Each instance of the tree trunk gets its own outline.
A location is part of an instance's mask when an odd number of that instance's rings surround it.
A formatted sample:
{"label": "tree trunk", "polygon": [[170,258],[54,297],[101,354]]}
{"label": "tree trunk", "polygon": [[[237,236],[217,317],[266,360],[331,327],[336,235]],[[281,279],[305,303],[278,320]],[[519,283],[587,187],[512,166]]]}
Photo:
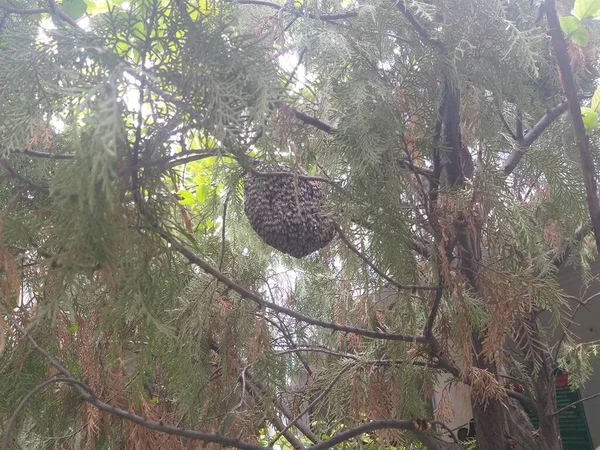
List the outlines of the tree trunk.
{"label": "tree trunk", "polygon": [[534,378],[534,402],[532,406],[539,420],[539,428],[535,430],[523,408],[517,400],[510,398],[505,403],[495,400],[489,402],[487,406],[483,405],[476,399],[472,399],[472,404],[476,430],[477,450],[561,450],[561,445],[558,421],[558,416],[554,414],[556,410],[556,397],[552,355],[546,350],[541,351],[543,364]]}

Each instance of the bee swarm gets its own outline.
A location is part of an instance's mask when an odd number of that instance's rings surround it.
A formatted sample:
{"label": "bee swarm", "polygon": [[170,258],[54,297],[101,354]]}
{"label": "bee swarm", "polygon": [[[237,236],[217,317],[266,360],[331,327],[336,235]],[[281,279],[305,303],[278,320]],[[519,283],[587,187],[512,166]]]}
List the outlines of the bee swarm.
{"label": "bee swarm", "polygon": [[335,226],[332,220],[321,213],[322,206],[325,198],[324,190],[318,181],[302,179],[294,176],[301,173],[281,166],[270,165],[261,167],[272,172],[286,172],[294,175],[257,175],[251,172],[244,177],[244,210],[252,227],[265,243],[282,252],[297,258],[302,258],[327,245],[333,238],[335,234]]}

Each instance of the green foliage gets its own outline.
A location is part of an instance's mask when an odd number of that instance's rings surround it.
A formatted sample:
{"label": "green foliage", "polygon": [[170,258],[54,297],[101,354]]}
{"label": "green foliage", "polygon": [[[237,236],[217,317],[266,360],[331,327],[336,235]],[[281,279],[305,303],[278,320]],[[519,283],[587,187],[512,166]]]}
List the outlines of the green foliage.
{"label": "green foliage", "polygon": [[[555,256],[570,246],[569,262],[585,269],[594,255],[589,242],[575,239],[575,231],[588,221],[583,180],[566,115],[560,117],[526,150],[512,138],[517,121],[529,129],[563,97],[543,28],[535,20],[536,6],[528,0],[449,0],[405,3],[429,38],[390,1],[293,2],[276,11],[264,5],[172,0],[65,0],[58,6],[83,29],[75,29],[56,16],[2,14],[0,29],[0,151],[6,163],[0,185],[0,310],[3,320],[9,313],[31,327],[33,337],[103,400],[157,421],[233,436],[267,446],[281,420],[287,423],[320,394],[306,421],[316,435],[326,438],[370,420],[429,418],[432,390],[446,372],[439,357],[464,352],[464,374],[471,370],[472,335],[486,333],[482,356],[502,359],[511,375],[533,384],[549,336],[560,321],[565,301],[556,277]],[[242,179],[256,161],[302,166],[310,175],[329,178],[324,213],[335,214],[351,248],[340,239],[300,261],[274,251],[253,232],[244,213]],[[103,419],[84,408],[72,389],[61,385],[35,394],[12,434],[22,448],[132,448],[184,448],[176,438],[145,432],[119,419]],[[445,79],[459,92],[462,142],[475,161],[474,176],[458,187],[435,186],[433,165],[439,148],[446,165],[449,148],[440,148],[436,128]],[[53,374],[32,347],[12,328],[0,357],[0,416],[5,424],[21,398]],[[382,340],[309,324],[297,315],[372,331],[421,336],[436,296],[434,289],[399,289],[394,284],[435,286],[443,275],[443,292],[435,325],[436,353],[416,339]],[[573,15],[561,18],[562,29],[578,46],[596,46],[598,1],[576,0]],[[584,348],[568,340],[562,347],[559,363],[578,387],[589,376],[596,346]],[[360,436],[362,449],[416,449],[422,447],[409,432],[387,430]],[[596,61],[585,60],[574,70],[577,83],[586,94],[595,90]],[[600,89],[581,110],[592,144],[596,144]],[[477,235],[480,252],[472,262],[464,259],[467,244],[459,238],[459,222]],[[327,134],[298,120],[296,112],[278,107],[284,102],[336,128]],[[507,178],[502,169],[508,153],[527,151],[516,170]],[[547,333],[533,328],[529,317],[538,309],[550,313]],[[242,293],[245,289],[296,314],[279,313]],[[221,282],[190,262],[190,253],[230,281]],[[319,14],[357,11],[352,19],[318,20]],[[308,446],[311,440],[298,424],[289,433]],[[519,358],[501,345],[514,340]],[[274,448],[293,448],[285,435]],[[38,8],[38,3],[24,0],[17,7]],[[594,161],[600,162],[599,145],[592,145]],[[355,439],[338,448],[357,448]],[[412,163],[422,169],[418,177],[411,170]],[[481,288],[473,288],[472,271]]]}
{"label": "green foliage", "polygon": [[576,17],[581,20],[588,18],[595,17],[600,13],[600,1],[596,0],[576,0],[574,5],[573,14]]}
{"label": "green foliage", "polygon": [[67,15],[72,18],[76,20],[83,16],[83,14],[87,11],[88,5],[84,0],[64,0],[61,5],[62,8]]}
{"label": "green foliage", "polygon": [[570,35],[580,28],[580,21],[577,17],[573,16],[566,16],[560,18],[560,22],[562,30],[565,34]]}

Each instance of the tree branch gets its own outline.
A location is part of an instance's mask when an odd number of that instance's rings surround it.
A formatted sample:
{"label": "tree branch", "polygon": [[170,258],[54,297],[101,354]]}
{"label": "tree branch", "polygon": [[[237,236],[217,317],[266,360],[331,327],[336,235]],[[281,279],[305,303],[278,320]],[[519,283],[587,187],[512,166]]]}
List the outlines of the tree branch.
{"label": "tree branch", "polygon": [[77,22],[69,17],[57,4],[55,0],[48,0],[48,3],[52,12],[59,18],[63,21],[67,23],[76,29],[81,29]]}
{"label": "tree branch", "polygon": [[31,344],[34,348],[46,358],[52,366],[65,376],[78,392],[81,398],[101,411],[111,414],[132,422],[149,429],[194,440],[199,440],[208,443],[216,443],[225,446],[234,447],[243,450],[264,450],[264,447],[262,447],[224,436],[186,429],[153,421],[108,404],[102,401],[96,397],[88,386],[82,387],[82,383],[76,380],[73,376],[58,360],[37,344],[25,328],[24,329],[12,315],[7,316],[11,322]]}
{"label": "tree branch", "polygon": [[554,0],[545,0],[545,8],[552,44],[559,69],[564,92],[567,100],[577,147],[579,151],[581,167],[583,172],[586,191],[586,198],[590,217],[595,236],[596,248],[600,254],[600,200],[598,196],[594,163],[590,153],[589,140],[583,122],[581,111],[581,107],[577,93],[577,89],[570,63],[570,59],[556,9]]}
{"label": "tree branch", "polygon": [[304,123],[312,126],[325,132],[329,134],[333,134],[337,132],[335,128],[328,124],[316,118],[296,109],[286,105],[279,103],[275,105],[282,108],[286,111],[292,112],[297,119]]}
{"label": "tree branch", "polygon": [[578,404],[582,403],[588,400],[595,398],[600,397],[600,393],[597,393],[583,398],[568,405],[558,410],[552,414],[552,416],[556,415],[562,412],[563,411],[573,407]]}
{"label": "tree branch", "polygon": [[516,140],[519,141],[523,140],[524,137],[523,128],[522,112],[520,108],[517,108],[516,126],[516,130],[515,132],[516,136]]}
{"label": "tree branch", "polygon": [[[310,429],[301,422],[296,423],[296,428],[310,440],[314,443],[319,443],[323,441]],[[292,420],[293,415],[287,406],[283,403],[278,402],[277,399],[271,399],[274,405],[288,420]],[[250,388],[258,390],[261,395],[265,395],[265,388],[259,381],[253,380],[251,376],[247,375],[249,379],[247,382],[252,387]]]}
{"label": "tree branch", "polygon": [[498,101],[498,106],[499,110],[498,111],[499,117],[505,129],[509,134],[514,141],[520,141],[512,130],[510,126],[507,122],[501,109],[500,101],[499,103]]}
{"label": "tree branch", "polygon": [[568,109],[568,102],[563,102],[551,109],[542,117],[538,121],[525,135],[522,140],[517,142],[517,147],[510,154],[504,164],[503,170],[506,175],[510,175],[514,170],[524,155],[527,148],[531,146],[544,131],[561,115]]}
{"label": "tree branch", "polygon": [[350,359],[364,365],[381,366],[401,366],[407,364],[422,367],[426,367],[434,369],[442,368],[436,364],[432,364],[427,362],[417,361],[410,361],[386,359],[380,359],[364,360],[358,355],[340,352],[326,348],[318,347],[297,347],[275,353],[275,356],[279,356],[292,353],[307,352],[322,353],[342,358]]}
{"label": "tree branch", "polygon": [[148,219],[156,232],[178,252],[192,263],[244,298],[254,301],[259,307],[265,307],[288,316],[309,324],[337,331],[352,333],[363,336],[377,339],[408,342],[423,343],[428,341],[422,336],[413,336],[375,331],[337,323],[328,322],[307,316],[290,309],[265,300],[259,295],[239,285],[219,271],[197,255],[167,232],[146,209],[144,205],[138,202],[138,207],[142,215]]}
{"label": "tree branch", "polygon": [[268,177],[272,176],[276,177],[280,177],[284,176],[289,177],[293,177],[304,180],[311,181],[315,181],[333,184],[337,186],[336,182],[328,178],[316,176],[309,176],[296,173],[292,172],[263,172],[252,169],[252,174],[261,177]]}
{"label": "tree branch", "polygon": [[[311,13],[307,14],[298,10],[293,10],[293,13],[298,17],[306,16],[313,19],[317,19],[325,21],[329,21],[353,18],[359,15],[355,12],[320,14],[316,15]],[[225,0],[229,2],[242,5],[253,5],[264,6],[279,11],[283,9],[285,5],[263,0]]]}
{"label": "tree branch", "polygon": [[[287,105],[278,102],[279,107],[291,112],[292,112],[297,119],[306,124],[314,127],[329,134],[334,134],[338,133],[337,129],[327,123]],[[400,166],[416,173],[430,178],[434,176],[433,170],[423,167],[415,165],[409,159],[402,159],[398,161]],[[322,182],[326,180],[318,180]],[[331,179],[326,181],[331,182]]]}
{"label": "tree branch", "polygon": [[48,9],[43,8],[31,9],[22,9],[16,8],[12,6],[4,4],[0,4],[0,9],[7,12],[7,13],[21,15],[33,15],[45,13],[49,13],[52,12]]}
{"label": "tree branch", "polygon": [[172,167],[183,164],[206,158],[220,155],[223,149],[219,148],[212,148],[210,149],[184,150],[175,154],[166,156],[158,159],[139,163],[139,164],[126,168],[118,172],[119,176],[127,175],[132,171],[144,168],[155,167],[166,165]]}
{"label": "tree branch", "polygon": [[12,431],[16,424],[16,422],[20,413],[26,406],[30,398],[50,384],[57,383],[66,383],[79,386],[89,392],[89,388],[86,384],[71,378],[52,378],[45,381],[30,391],[21,401],[11,417],[4,430],[4,434],[2,450],[9,450],[10,446],[10,439]]}
{"label": "tree branch", "polygon": [[410,170],[419,175],[422,175],[430,179],[434,176],[433,170],[423,167],[415,165],[411,160],[407,159],[399,159],[399,165],[404,168]]}
{"label": "tree branch", "polygon": [[419,36],[421,40],[433,47],[437,48],[439,50],[444,51],[443,44],[442,42],[438,40],[431,37],[429,33],[416,19],[413,15],[407,8],[403,0],[392,0],[399,10],[405,17],[412,26]]}
{"label": "tree branch", "polygon": [[358,250],[349,240],[345,235],[339,225],[335,224],[339,236],[346,246],[370,267],[381,277],[399,289],[420,290],[440,290],[440,286],[422,285],[411,285],[401,284],[396,281],[387,275],[379,269],[377,267],[370,259]]}
{"label": "tree branch", "polygon": [[5,170],[5,171],[9,177],[17,179],[33,189],[45,194],[49,194],[49,188],[40,185],[31,180],[15,171],[10,165],[6,159],[1,159],[0,164]]}
{"label": "tree branch", "polygon": [[440,275],[439,280],[438,289],[435,296],[431,310],[424,328],[423,335],[427,338],[431,338],[433,335],[433,329],[438,310],[442,300],[443,296],[443,277]]}
{"label": "tree branch", "polygon": [[75,158],[75,154],[60,154],[43,152],[28,150],[24,150],[16,153],[19,153],[34,157],[52,159],[61,159],[66,160]]}
{"label": "tree branch", "polygon": [[300,420],[306,413],[310,411],[312,407],[320,401],[334,386],[339,380],[346,371],[350,369],[351,365],[346,365],[348,366],[343,367],[339,372],[328,385],[325,389],[323,389],[315,399],[308,405],[292,420],[287,424],[285,428],[276,435],[273,438],[269,443],[269,447],[272,448],[274,444],[278,441],[280,437]]}
{"label": "tree branch", "polygon": [[376,421],[373,421],[342,432],[335,435],[328,440],[314,446],[309,449],[312,450],[326,450],[363,434],[382,429],[394,429],[407,430],[415,432],[419,431],[417,428],[418,422],[414,420],[380,420]]}

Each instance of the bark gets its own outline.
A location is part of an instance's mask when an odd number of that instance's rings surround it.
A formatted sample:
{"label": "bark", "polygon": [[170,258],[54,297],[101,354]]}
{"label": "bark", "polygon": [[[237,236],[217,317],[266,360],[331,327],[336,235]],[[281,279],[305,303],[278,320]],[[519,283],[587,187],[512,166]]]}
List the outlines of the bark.
{"label": "bark", "polygon": [[596,171],[590,148],[590,144],[583,122],[580,102],[578,97],[577,88],[572,69],[566,42],[560,24],[554,0],[545,0],[545,8],[551,41],[558,67],[560,71],[561,79],[572,121],[572,126],[577,148],[579,153],[586,192],[586,198],[590,217],[595,236],[596,248],[600,254],[600,200],[597,189],[596,176]]}
{"label": "bark", "polygon": [[[535,430],[521,405],[515,399],[481,401],[482,399],[472,397],[471,401],[475,423],[477,444],[477,450],[561,450],[557,416],[552,414],[556,409],[555,388],[553,371],[554,365],[551,353],[546,349],[540,349],[543,365],[533,377],[534,387],[533,408],[537,413],[540,424],[539,430]],[[466,226],[464,219],[459,217],[454,221],[458,240],[458,264],[469,284],[469,288],[479,296],[485,295],[478,276],[479,262],[479,255],[481,255],[481,231]],[[486,370],[499,377],[499,368],[483,356],[483,344],[486,335],[482,333],[473,333],[472,337],[474,357],[474,364],[480,369]],[[532,324],[536,332],[537,319],[534,314]],[[454,151],[458,154],[460,148],[454,147]]]}

